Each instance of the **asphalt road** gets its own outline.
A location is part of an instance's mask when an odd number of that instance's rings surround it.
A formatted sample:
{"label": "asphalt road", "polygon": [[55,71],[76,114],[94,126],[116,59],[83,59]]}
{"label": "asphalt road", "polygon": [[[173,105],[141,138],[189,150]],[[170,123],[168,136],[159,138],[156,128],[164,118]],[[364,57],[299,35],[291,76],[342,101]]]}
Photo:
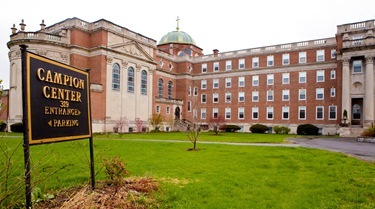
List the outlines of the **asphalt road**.
{"label": "asphalt road", "polygon": [[363,160],[375,162],[375,143],[364,142],[360,142],[355,139],[357,138],[315,138],[311,139],[305,138],[295,138],[288,140],[304,147],[317,148],[338,152],[344,153]]}

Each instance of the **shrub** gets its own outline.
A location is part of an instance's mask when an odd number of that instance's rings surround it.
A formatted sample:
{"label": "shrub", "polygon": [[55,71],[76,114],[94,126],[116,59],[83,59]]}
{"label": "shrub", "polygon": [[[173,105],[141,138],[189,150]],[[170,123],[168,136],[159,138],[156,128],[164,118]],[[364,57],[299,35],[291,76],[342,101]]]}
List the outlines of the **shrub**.
{"label": "shrub", "polygon": [[290,134],[288,133],[292,130],[290,128],[283,126],[274,126],[273,128],[276,134]]}
{"label": "shrub", "polygon": [[319,133],[319,128],[311,124],[302,124],[297,127],[297,134],[300,135],[318,135]]}
{"label": "shrub", "polygon": [[6,131],[5,130],[7,126],[7,123],[0,121],[0,132],[2,131]]}
{"label": "shrub", "polygon": [[220,130],[227,132],[233,132],[237,131],[241,129],[242,128],[236,125],[222,125],[220,128]]}
{"label": "shrub", "polygon": [[22,133],[24,129],[23,123],[15,123],[11,125],[10,126],[11,132],[13,132]]}
{"label": "shrub", "polygon": [[250,131],[253,133],[266,133],[264,132],[268,131],[268,127],[266,125],[260,124],[255,124],[250,127]]}
{"label": "shrub", "polygon": [[121,185],[124,176],[129,173],[126,170],[125,164],[120,157],[116,156],[110,159],[104,159],[104,161],[103,163],[105,168],[105,172],[107,176],[109,183],[110,183],[117,187],[117,186]]}
{"label": "shrub", "polygon": [[370,137],[375,137],[375,128],[373,127],[371,127],[367,129],[362,132],[361,136]]}

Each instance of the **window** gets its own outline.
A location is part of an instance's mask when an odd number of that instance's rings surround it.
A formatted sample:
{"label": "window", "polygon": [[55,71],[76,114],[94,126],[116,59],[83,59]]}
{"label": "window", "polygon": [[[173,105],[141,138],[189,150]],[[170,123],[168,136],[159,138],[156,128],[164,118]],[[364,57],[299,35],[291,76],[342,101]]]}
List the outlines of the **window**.
{"label": "window", "polygon": [[226,88],[230,88],[231,86],[231,78],[227,78],[225,79],[226,83]]}
{"label": "window", "polygon": [[239,107],[238,110],[238,119],[244,119],[245,115],[244,114],[244,109],[245,111],[244,107]]}
{"label": "window", "polygon": [[206,108],[201,108],[201,119],[206,119]]}
{"label": "window", "polygon": [[317,71],[316,72],[316,82],[324,82],[324,70],[319,70]]}
{"label": "window", "polygon": [[213,115],[212,113],[213,117],[214,118],[218,118],[218,108],[213,108]]}
{"label": "window", "polygon": [[259,86],[259,76],[258,75],[254,75],[252,78],[252,85],[255,86]]}
{"label": "window", "polygon": [[225,101],[226,103],[230,103],[231,101],[231,93],[229,92],[230,93],[225,93],[225,99],[226,97]]}
{"label": "window", "polygon": [[274,64],[274,56],[273,55],[269,55],[268,57],[267,55],[267,66],[273,66]]}
{"label": "window", "polygon": [[289,73],[283,73],[282,76],[282,84],[289,84],[290,80],[289,77]]}
{"label": "window", "polygon": [[245,67],[245,59],[239,59],[239,67],[238,68],[240,69],[244,69]]}
{"label": "window", "polygon": [[252,107],[252,119],[256,119],[257,120],[259,116],[258,111],[259,108],[257,107]]}
{"label": "window", "polygon": [[336,120],[337,116],[337,106],[329,106],[329,120]]}
{"label": "window", "polygon": [[238,86],[240,87],[244,87],[245,85],[245,77],[241,76],[242,77],[238,77]]}
{"label": "window", "polygon": [[166,114],[170,114],[170,107],[168,105],[166,108]]}
{"label": "window", "polygon": [[253,91],[252,94],[252,101],[254,102],[258,102],[259,100],[259,92],[257,91]]}
{"label": "window", "polygon": [[225,108],[225,119],[230,119],[231,117],[231,108]]}
{"label": "window", "polygon": [[213,103],[218,103],[219,99],[219,97],[218,93],[213,93]]}
{"label": "window", "polygon": [[157,105],[156,108],[156,113],[160,113],[160,106]]}
{"label": "window", "polygon": [[196,119],[198,118],[198,113],[197,109],[193,109],[193,118]]}
{"label": "window", "polygon": [[306,89],[299,89],[299,100],[306,100]]}
{"label": "window", "polygon": [[197,96],[198,94],[198,88],[196,87],[194,87],[194,96]]}
{"label": "window", "polygon": [[143,70],[141,73],[141,94],[146,95],[147,95],[147,74],[146,70]]}
{"label": "window", "polygon": [[299,119],[301,120],[305,120],[306,118],[306,106],[299,106]]}
{"label": "window", "polygon": [[219,79],[213,79],[213,88],[219,88]]}
{"label": "window", "polygon": [[158,81],[158,96],[159,98],[163,97],[163,80],[160,78]]}
{"label": "window", "polygon": [[331,79],[335,79],[336,77],[336,72],[333,68],[330,72],[330,77]]}
{"label": "window", "polygon": [[291,91],[287,90],[283,90],[282,93],[282,101],[289,101],[289,92]]}
{"label": "window", "polygon": [[112,89],[115,90],[120,90],[120,65],[116,63],[115,63],[112,68]]}
{"label": "window", "polygon": [[273,112],[274,108],[272,107],[267,107],[267,120],[272,120],[273,118]]}
{"label": "window", "polygon": [[259,58],[257,57],[253,57],[252,60],[252,67],[254,68],[258,68],[259,66]]}
{"label": "window", "polygon": [[316,100],[323,100],[324,98],[324,88],[317,88],[316,91]]}
{"label": "window", "polygon": [[337,58],[336,57],[336,49],[332,49],[331,52],[331,59]]}
{"label": "window", "polygon": [[207,64],[205,63],[203,64],[202,65],[202,73],[206,73],[207,71]]}
{"label": "window", "polygon": [[134,93],[134,68],[130,67],[128,69],[128,75],[127,84],[128,86],[127,91],[131,93]]}
{"label": "window", "polygon": [[172,81],[169,81],[168,84],[168,98],[171,99],[172,97],[173,84]]}
{"label": "window", "polygon": [[244,102],[245,100],[245,93],[243,92],[239,92],[238,95],[238,102]]}
{"label": "window", "polygon": [[317,62],[321,62],[325,60],[324,57],[324,50],[317,50],[316,53],[316,58],[317,56],[316,60]]}
{"label": "window", "polygon": [[306,79],[307,81],[306,76],[306,72],[299,72],[299,83],[306,83]]}
{"label": "window", "polygon": [[206,94],[202,94],[201,97],[201,103],[206,103],[207,99],[207,95]]}
{"label": "window", "polygon": [[268,74],[267,77],[267,85],[273,85],[274,83],[274,75],[272,74]]}
{"label": "window", "polygon": [[360,60],[354,60],[353,63],[353,73],[362,73],[362,61]]}
{"label": "window", "polygon": [[330,90],[330,95],[331,97],[335,97],[335,89],[333,86]]}
{"label": "window", "polygon": [[232,68],[232,61],[231,60],[227,60],[226,63],[226,70],[231,70]]}
{"label": "window", "polygon": [[213,69],[214,73],[215,72],[219,71],[219,62],[214,62]]}
{"label": "window", "polygon": [[282,119],[284,120],[288,120],[289,118],[289,106],[283,106],[282,109]]}
{"label": "window", "polygon": [[190,112],[191,112],[191,101],[188,101],[187,106],[187,111]]}
{"label": "window", "polygon": [[267,93],[267,101],[273,101],[274,97],[274,91],[272,90],[268,90]]}
{"label": "window", "polygon": [[283,54],[282,57],[282,64],[285,65],[289,65],[290,64],[289,55],[290,54]]}
{"label": "window", "polygon": [[299,52],[299,63],[306,63],[306,52]]}
{"label": "window", "polygon": [[207,87],[207,80],[201,80],[201,89],[206,89]]}
{"label": "window", "polygon": [[323,120],[324,118],[324,107],[322,106],[317,106],[316,109],[316,119],[319,120]]}

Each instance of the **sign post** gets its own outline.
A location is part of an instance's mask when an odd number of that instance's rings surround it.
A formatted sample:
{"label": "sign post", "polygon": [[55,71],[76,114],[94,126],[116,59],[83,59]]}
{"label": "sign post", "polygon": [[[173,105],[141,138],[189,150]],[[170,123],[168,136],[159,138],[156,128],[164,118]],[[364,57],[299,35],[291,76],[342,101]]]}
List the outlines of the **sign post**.
{"label": "sign post", "polygon": [[20,45],[22,54],[22,81],[24,140],[25,182],[26,180],[26,208],[32,208],[31,195],[31,182],[30,159],[30,153],[29,146],[34,145],[89,138],[90,148],[90,166],[92,189],[95,188],[94,160],[92,130],[90,96],[90,90],[89,71],[82,70],[38,55],[27,51],[27,45]]}

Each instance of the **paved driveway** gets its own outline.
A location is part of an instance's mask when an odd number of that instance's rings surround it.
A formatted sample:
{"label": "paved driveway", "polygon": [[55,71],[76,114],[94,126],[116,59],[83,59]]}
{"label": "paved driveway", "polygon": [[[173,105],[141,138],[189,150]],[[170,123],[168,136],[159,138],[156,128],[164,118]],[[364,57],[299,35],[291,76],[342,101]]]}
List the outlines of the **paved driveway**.
{"label": "paved driveway", "polygon": [[367,161],[371,161],[375,162],[375,143],[363,142],[359,142],[354,138],[315,138],[311,139],[303,138],[294,138],[289,140],[290,141],[304,147],[318,148],[338,152],[344,153],[350,155]]}

